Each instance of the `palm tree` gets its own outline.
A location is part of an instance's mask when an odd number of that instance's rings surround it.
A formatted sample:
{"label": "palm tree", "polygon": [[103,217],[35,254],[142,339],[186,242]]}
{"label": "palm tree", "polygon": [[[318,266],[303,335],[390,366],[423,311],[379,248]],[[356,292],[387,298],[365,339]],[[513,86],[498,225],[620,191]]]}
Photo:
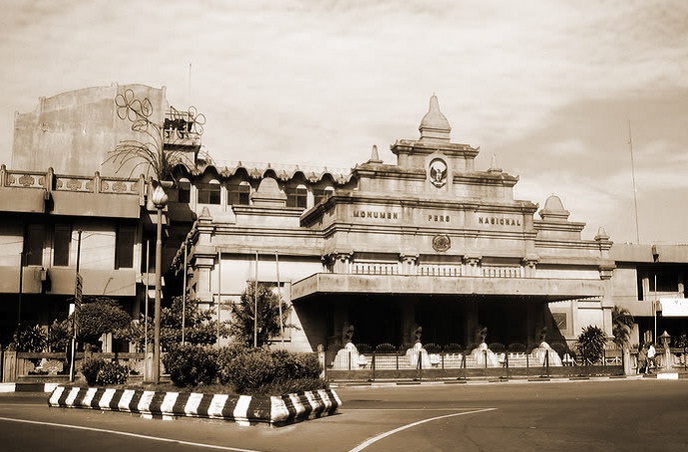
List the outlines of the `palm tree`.
{"label": "palm tree", "polygon": [[634,319],[630,312],[625,308],[621,308],[617,306],[614,306],[612,312],[612,326],[613,342],[621,348],[627,345],[630,339],[630,333],[631,329],[634,324]]}

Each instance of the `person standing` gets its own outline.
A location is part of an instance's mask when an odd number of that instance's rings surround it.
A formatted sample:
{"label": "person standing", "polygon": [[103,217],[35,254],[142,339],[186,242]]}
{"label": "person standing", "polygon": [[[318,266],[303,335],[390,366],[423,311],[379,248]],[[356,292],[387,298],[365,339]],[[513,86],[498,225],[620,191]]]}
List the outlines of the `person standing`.
{"label": "person standing", "polygon": [[652,342],[650,342],[649,345],[647,352],[647,361],[648,359],[647,365],[648,373],[651,373],[651,367],[657,367],[656,360],[656,350]]}
{"label": "person standing", "polygon": [[646,373],[647,367],[647,351],[645,345],[644,345],[639,348],[637,356],[637,367],[636,369],[638,374],[642,374]]}

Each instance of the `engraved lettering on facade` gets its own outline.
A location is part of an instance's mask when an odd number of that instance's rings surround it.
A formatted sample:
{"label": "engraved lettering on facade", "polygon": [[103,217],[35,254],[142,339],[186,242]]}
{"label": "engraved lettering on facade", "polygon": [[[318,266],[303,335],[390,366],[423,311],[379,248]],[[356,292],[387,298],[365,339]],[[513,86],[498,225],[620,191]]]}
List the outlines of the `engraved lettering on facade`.
{"label": "engraved lettering on facade", "polygon": [[398,212],[392,212],[372,210],[353,210],[353,217],[358,218],[365,218],[385,220],[398,220]]}
{"label": "engraved lettering on facade", "polygon": [[478,224],[493,225],[510,226],[514,226],[521,227],[521,220],[518,218],[512,218],[490,217],[478,217]]}

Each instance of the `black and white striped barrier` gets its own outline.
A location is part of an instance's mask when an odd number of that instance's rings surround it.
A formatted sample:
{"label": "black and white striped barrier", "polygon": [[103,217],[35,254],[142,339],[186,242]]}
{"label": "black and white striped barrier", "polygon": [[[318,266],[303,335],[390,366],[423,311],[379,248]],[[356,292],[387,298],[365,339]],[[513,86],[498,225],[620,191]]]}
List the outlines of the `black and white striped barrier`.
{"label": "black and white striped barrier", "polygon": [[84,408],[139,413],[146,417],[160,417],[167,419],[182,416],[230,420],[242,425],[263,422],[278,426],[334,414],[341,405],[341,401],[336,393],[330,389],[308,391],[280,396],[259,396],[166,392],[128,389],[116,389],[58,386],[49,397],[48,405],[52,407],[75,408]]}

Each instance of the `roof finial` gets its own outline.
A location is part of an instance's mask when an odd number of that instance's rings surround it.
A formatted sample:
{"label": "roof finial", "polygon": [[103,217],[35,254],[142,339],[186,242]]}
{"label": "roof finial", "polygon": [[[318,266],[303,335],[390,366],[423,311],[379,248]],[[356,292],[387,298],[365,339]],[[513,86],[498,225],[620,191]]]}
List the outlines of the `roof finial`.
{"label": "roof finial", "polygon": [[493,154],[492,157],[491,161],[491,165],[489,169],[487,170],[490,172],[502,172],[502,171],[501,167],[500,169],[497,163],[497,158],[496,154]]}
{"label": "roof finial", "polygon": [[371,158],[369,159],[368,163],[382,163],[382,161],[379,157],[379,155],[377,145],[373,145],[372,148],[371,154]]}

